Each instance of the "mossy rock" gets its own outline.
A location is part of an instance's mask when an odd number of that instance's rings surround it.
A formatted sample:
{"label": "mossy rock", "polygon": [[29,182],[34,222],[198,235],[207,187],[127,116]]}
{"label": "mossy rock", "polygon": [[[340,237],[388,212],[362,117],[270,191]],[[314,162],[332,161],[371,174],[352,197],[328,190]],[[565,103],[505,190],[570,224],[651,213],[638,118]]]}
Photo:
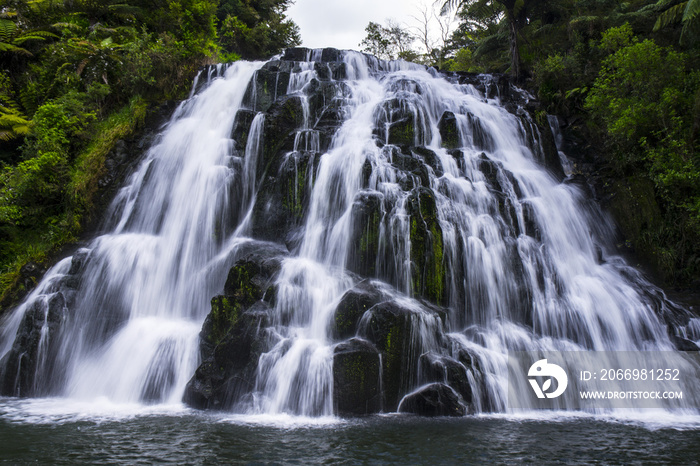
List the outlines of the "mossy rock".
{"label": "mossy rock", "polygon": [[278,99],[286,94],[290,79],[290,75],[289,71],[273,71],[264,67],[255,72],[254,78],[250,81],[243,100],[256,112],[267,112],[275,102]]}
{"label": "mossy rock", "polygon": [[413,146],[419,144],[425,140],[429,140],[429,136],[424,134],[422,127],[417,127],[415,123],[420,120],[419,115],[413,113],[418,111],[415,106],[410,102],[411,96],[406,93],[400,93],[399,96],[387,100],[378,106],[374,119],[375,123],[374,134],[381,143],[393,144],[399,146]]}
{"label": "mossy rock", "polygon": [[334,348],[333,365],[333,382],[334,386],[333,395],[334,411],[341,416],[355,416],[372,414],[380,411],[381,407],[380,376],[380,358],[377,349],[369,343],[363,340],[353,338],[338,345]]}
{"label": "mossy rock", "polygon": [[406,184],[402,184],[402,188],[409,190],[419,185],[426,187],[430,187],[430,175],[426,166],[421,159],[401,153],[398,148],[394,147],[392,150],[392,154],[391,158],[393,166],[402,172],[407,176],[410,183]]}
{"label": "mossy rock", "polygon": [[247,144],[248,136],[254,117],[255,119],[256,112],[245,109],[241,109],[236,114],[232,131],[231,137],[234,141],[234,147],[242,157],[245,153],[246,146]]}
{"label": "mossy rock", "polygon": [[493,137],[490,132],[486,130],[484,123],[475,115],[470,112],[466,114],[467,120],[468,131],[471,135],[471,139],[472,145],[475,149],[489,152],[493,152],[496,146]]}
{"label": "mossy rock", "polygon": [[456,149],[461,147],[460,137],[455,114],[452,112],[447,111],[442,114],[438,124],[438,128],[441,136],[442,147],[449,149]]}
{"label": "mossy rock", "polygon": [[331,323],[331,332],[334,338],[338,340],[343,340],[351,337],[355,335],[358,329],[358,323],[365,313],[376,304],[382,300],[382,296],[381,292],[365,280],[346,292],[342,297],[334,312],[333,319]]}
{"label": "mossy rock", "polygon": [[446,272],[443,257],[444,250],[442,232],[438,218],[435,194],[428,188],[421,187],[415,189],[408,198],[407,207],[410,219],[411,259],[413,265],[412,272],[412,280],[413,290],[416,295],[440,305],[446,304],[447,299],[445,274]]}
{"label": "mossy rock", "polygon": [[262,162],[260,166],[257,179],[263,179],[264,172],[276,173],[283,159],[283,154],[294,149],[294,140],[297,129],[303,126],[303,113],[302,104],[299,96],[284,96],[273,103],[266,115],[263,134]]}
{"label": "mossy rock", "polygon": [[347,268],[352,271],[364,277],[376,277],[377,273],[376,269],[380,238],[381,225],[384,219],[383,197],[381,193],[373,191],[361,191],[356,197],[352,209],[352,236],[348,253]]}
{"label": "mossy rock", "polygon": [[384,406],[385,411],[395,411],[402,395],[408,391],[416,376],[416,367],[419,351],[413,346],[418,344],[413,338],[413,312],[400,306],[393,302],[383,302],[372,307],[369,312],[371,313],[367,321],[366,336],[383,355],[382,366],[383,370],[382,374]]}
{"label": "mossy rock", "polygon": [[442,164],[437,154],[432,150],[422,146],[418,146],[411,149],[411,151],[413,156],[418,158],[423,161],[424,164],[428,166],[432,169],[435,176],[440,177],[444,174]]}
{"label": "mossy rock", "polygon": [[[187,385],[183,399],[186,404],[196,409],[213,409],[220,410],[229,409],[244,396],[252,391],[254,387],[257,365],[261,354],[268,350],[264,328],[267,326],[267,313],[265,309],[252,309],[239,315],[214,347],[202,356],[202,362]],[[260,303],[259,307],[266,308],[266,303]]]}
{"label": "mossy rock", "polygon": [[289,242],[290,235],[302,226],[313,186],[312,181],[316,179],[316,174],[320,160],[320,154],[309,152],[295,152],[289,154],[274,175],[268,174],[265,178],[257,194],[252,216],[252,232],[253,236],[264,240]]}

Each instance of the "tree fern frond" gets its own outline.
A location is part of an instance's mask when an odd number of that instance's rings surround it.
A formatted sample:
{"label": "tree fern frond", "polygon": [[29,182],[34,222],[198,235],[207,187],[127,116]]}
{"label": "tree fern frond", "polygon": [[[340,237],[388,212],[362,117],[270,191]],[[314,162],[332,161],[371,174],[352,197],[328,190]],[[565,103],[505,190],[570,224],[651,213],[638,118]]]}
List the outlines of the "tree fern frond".
{"label": "tree fern frond", "polygon": [[677,23],[681,21],[683,17],[683,13],[688,2],[684,2],[673,6],[668,9],[660,14],[653,28],[654,32],[666,27],[671,24]]}
{"label": "tree fern frond", "polygon": [[14,45],[3,42],[0,42],[0,52],[9,52],[21,54],[29,56],[32,56],[32,53],[25,49]]}
{"label": "tree fern frond", "polygon": [[700,0],[689,0],[686,2],[686,6],[684,10],[682,19],[684,22],[691,21],[697,17],[700,13]]}
{"label": "tree fern frond", "polygon": [[0,42],[11,42],[17,32],[17,27],[14,21],[6,19],[0,19]]}

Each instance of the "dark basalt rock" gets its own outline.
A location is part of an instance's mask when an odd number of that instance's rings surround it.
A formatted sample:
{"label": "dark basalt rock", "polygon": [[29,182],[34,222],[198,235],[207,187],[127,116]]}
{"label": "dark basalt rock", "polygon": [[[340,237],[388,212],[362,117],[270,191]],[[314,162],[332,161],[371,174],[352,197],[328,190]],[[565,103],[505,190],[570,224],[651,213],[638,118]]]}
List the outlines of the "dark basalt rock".
{"label": "dark basalt rock", "polygon": [[335,411],[339,416],[354,416],[371,414],[379,412],[381,408],[380,373],[380,358],[377,349],[371,344],[363,340],[354,338],[337,345],[334,350],[333,363],[333,400]]}
{"label": "dark basalt rock", "polygon": [[235,118],[231,137],[234,141],[234,148],[238,151],[240,156],[244,156],[247,143],[248,137],[252,122],[256,114],[253,110],[242,109],[237,112]]}
{"label": "dark basalt rock", "polygon": [[470,404],[472,400],[472,392],[466,372],[471,365],[471,358],[469,357],[468,362],[469,366],[465,366],[462,362],[457,361],[447,356],[427,353],[422,355],[419,360],[419,371],[421,376],[421,380],[426,383],[435,382],[445,383],[457,392],[465,404]]}
{"label": "dark basalt rock", "polygon": [[410,413],[428,417],[445,416],[460,417],[466,415],[466,408],[462,403],[458,394],[451,388],[445,384],[435,383],[424,387],[415,392],[408,395],[402,400],[398,410],[404,413]]}
{"label": "dark basalt rock", "polygon": [[[415,309],[409,309],[394,301],[385,301],[375,305],[364,315],[361,321],[361,328],[358,333],[372,343],[382,354],[382,372],[384,407],[384,411],[395,411],[401,396],[409,391],[414,386],[417,379],[417,368],[418,358],[421,353],[420,345],[422,344],[417,335],[421,319],[420,314],[436,317],[435,322],[439,322],[439,316],[435,316],[429,308]],[[435,338],[439,339],[439,328],[436,326],[431,329],[435,332]]]}
{"label": "dark basalt rock", "polygon": [[383,194],[373,191],[361,191],[356,197],[352,210],[352,220],[353,228],[348,255],[347,267],[351,271],[365,277],[376,277],[376,269],[380,237],[380,227],[384,217],[383,204]]}
{"label": "dark basalt rock", "polygon": [[448,111],[443,113],[439,121],[438,126],[442,141],[442,146],[448,149],[455,149],[461,146],[460,141],[456,118],[454,113]]}
{"label": "dark basalt rock", "polygon": [[321,154],[305,151],[301,152],[290,153],[279,167],[276,175],[268,174],[265,178],[258,192],[253,210],[252,225],[253,236],[262,239],[272,241],[283,241],[293,247],[296,230],[302,226],[319,163]]}
{"label": "dark basalt rock", "polygon": [[342,297],[334,313],[331,329],[334,338],[341,340],[349,338],[355,335],[358,329],[358,323],[365,313],[376,304],[382,300],[382,293],[372,285],[369,281],[365,280],[346,292]]}
{"label": "dark basalt rock", "polygon": [[[23,397],[41,395],[36,390],[38,376],[50,381],[51,362],[46,359],[55,353],[52,343],[56,341],[53,337],[59,330],[66,313],[65,299],[61,292],[56,292],[44,300],[36,300],[26,312],[21,323],[12,348],[0,362],[0,395],[7,396],[18,396]],[[44,340],[49,345],[41,351],[42,334],[43,327],[47,327]],[[38,367],[41,362],[40,358],[44,359],[42,367]]]}
{"label": "dark basalt rock", "polygon": [[261,354],[268,350],[268,340],[265,329],[268,325],[269,311],[274,304],[276,293],[274,278],[280,270],[281,262],[285,252],[280,246],[268,243],[252,242],[246,249],[253,250],[230,269],[224,288],[224,295],[214,297],[211,302],[211,311],[204,322],[200,335],[200,358],[202,362],[187,385],[183,401],[190,406],[200,409],[228,409],[253,389],[258,362]]}
{"label": "dark basalt rock", "polygon": [[443,246],[442,231],[437,214],[437,209],[434,194],[429,188],[420,187],[413,190],[407,201],[407,210],[410,216],[411,261],[414,265],[412,281],[414,293],[436,304],[446,304],[445,279],[445,265],[443,261]]}
{"label": "dark basalt rock", "polygon": [[244,102],[247,102],[250,108],[257,112],[264,112],[268,111],[275,101],[280,97],[286,94],[290,78],[290,70],[282,71],[281,70],[273,71],[264,67],[255,72],[255,75],[249,84],[244,97]]}
{"label": "dark basalt rock", "polygon": [[208,353],[205,349],[210,345],[202,344],[203,361],[197,369],[192,379],[188,382],[183,399],[186,404],[197,409],[229,409],[243,396],[251,391],[254,387],[256,369],[260,355],[267,350],[265,334],[262,329],[266,327],[267,315],[264,311],[249,311],[237,315],[236,309],[219,296],[212,300],[212,314],[219,313],[223,316],[219,320],[225,320],[228,325],[217,332],[212,331],[215,327],[209,316],[200,335],[202,341],[210,342],[215,338],[220,338]]}
{"label": "dark basalt rock", "polygon": [[[441,162],[437,154],[433,151],[425,147],[421,146],[416,147],[412,148],[411,152],[414,157],[417,157],[422,160],[424,164],[430,167],[436,177],[441,177],[444,173],[443,167]],[[428,183],[426,186],[430,186]]]}

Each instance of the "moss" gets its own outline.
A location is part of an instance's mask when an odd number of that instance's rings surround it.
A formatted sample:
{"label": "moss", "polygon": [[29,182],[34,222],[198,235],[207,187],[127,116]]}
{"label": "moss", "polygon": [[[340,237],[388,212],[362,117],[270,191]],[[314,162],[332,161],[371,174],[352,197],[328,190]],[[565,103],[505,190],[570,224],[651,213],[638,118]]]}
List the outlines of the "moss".
{"label": "moss", "polygon": [[236,302],[229,298],[224,296],[216,296],[211,301],[211,311],[208,317],[210,327],[206,338],[211,344],[218,345],[232,328],[236,325],[243,309],[240,303]]}
{"label": "moss", "polygon": [[460,147],[459,133],[455,115],[451,112],[444,112],[438,124],[438,126],[442,141],[442,146],[449,149],[455,149]]}
{"label": "moss", "polygon": [[335,351],[333,365],[334,393],[334,403],[337,413],[341,415],[362,415],[378,412],[380,408],[379,375],[379,356],[376,350],[369,344],[359,340],[353,339],[338,345]]}
{"label": "moss", "polygon": [[388,143],[396,145],[406,145],[413,146],[415,143],[415,128],[412,119],[408,118],[405,118],[392,123],[388,131]]}
{"label": "moss", "polygon": [[414,293],[436,303],[444,304],[446,300],[445,285],[445,267],[443,259],[444,251],[442,232],[437,215],[437,208],[434,195],[430,189],[422,188],[412,193],[409,199],[410,220],[411,259],[413,265],[412,274],[412,285]]}
{"label": "moss", "polygon": [[230,269],[224,288],[225,295],[235,301],[237,305],[240,305],[246,308],[263,298],[264,292],[254,283],[254,279],[260,272],[260,266],[253,261],[238,261],[235,266]]}
{"label": "moss", "polygon": [[377,256],[380,242],[380,228],[383,220],[382,197],[377,193],[362,193],[355,202],[352,213],[354,230],[353,234],[352,247],[349,252],[348,268],[353,271],[363,276],[376,277]]}

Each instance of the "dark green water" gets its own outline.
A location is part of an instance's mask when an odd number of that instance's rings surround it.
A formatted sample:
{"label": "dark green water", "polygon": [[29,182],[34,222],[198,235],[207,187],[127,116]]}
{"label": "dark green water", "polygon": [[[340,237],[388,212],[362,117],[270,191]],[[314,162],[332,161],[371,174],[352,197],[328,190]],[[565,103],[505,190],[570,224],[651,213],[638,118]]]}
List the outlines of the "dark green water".
{"label": "dark green water", "polygon": [[292,419],[227,417],[182,411],[178,414],[120,414],[121,418],[86,413],[56,414],[55,402],[47,415],[37,414],[47,406],[0,399],[0,459],[3,464],[359,464],[491,464],[519,463],[542,464],[697,464],[700,459],[700,433],[696,421],[674,426],[672,421],[636,423],[602,420],[590,417],[553,417],[548,420],[517,420],[498,417],[470,417],[458,419],[428,419],[405,416],[379,416],[358,420],[321,422],[315,425]]}

